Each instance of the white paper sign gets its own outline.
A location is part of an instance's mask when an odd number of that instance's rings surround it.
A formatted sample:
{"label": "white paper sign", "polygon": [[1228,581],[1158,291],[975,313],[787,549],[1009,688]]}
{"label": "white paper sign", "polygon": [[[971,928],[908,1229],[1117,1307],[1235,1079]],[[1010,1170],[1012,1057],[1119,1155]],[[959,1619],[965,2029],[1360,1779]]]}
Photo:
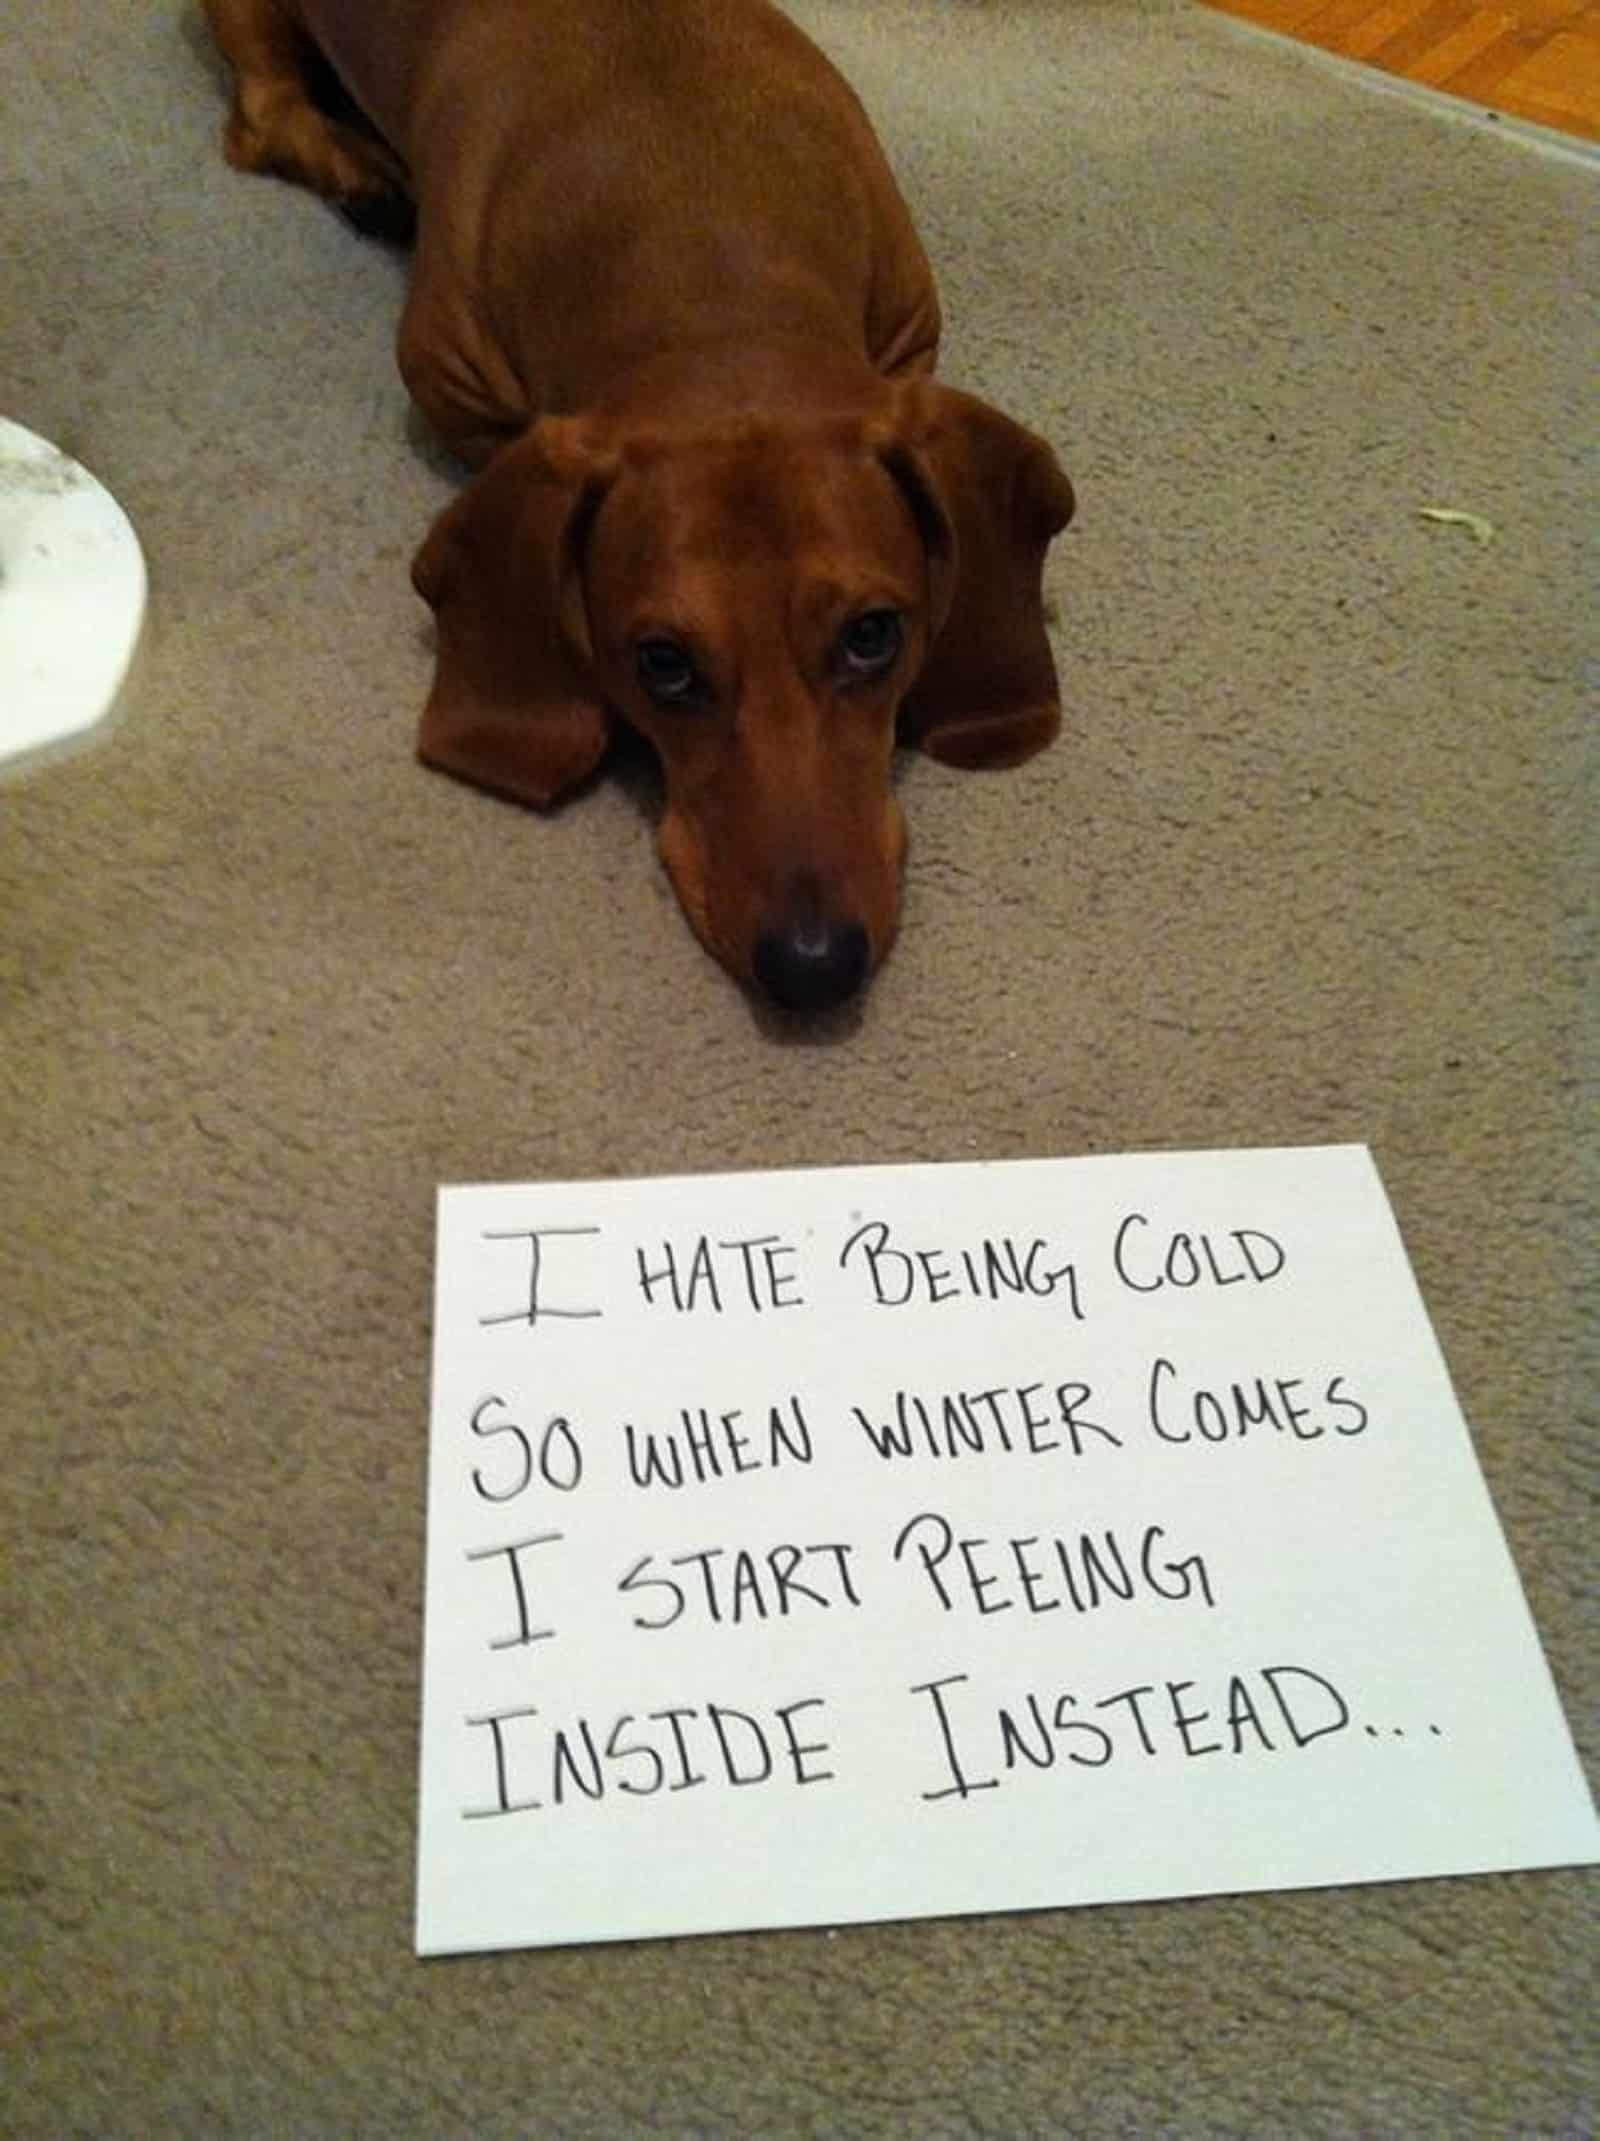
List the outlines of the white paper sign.
{"label": "white paper sign", "polygon": [[1598,1854],[1593,1805],[1380,1181],[1361,1146],[448,1189],[440,1191],[424,1671],[417,1948],[426,1953],[1381,1880],[1589,1861]]}

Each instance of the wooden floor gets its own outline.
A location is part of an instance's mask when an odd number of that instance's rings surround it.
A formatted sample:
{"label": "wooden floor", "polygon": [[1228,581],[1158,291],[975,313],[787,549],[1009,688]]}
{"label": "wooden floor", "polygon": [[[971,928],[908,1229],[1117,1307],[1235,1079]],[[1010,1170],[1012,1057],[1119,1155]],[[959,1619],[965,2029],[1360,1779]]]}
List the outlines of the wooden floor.
{"label": "wooden floor", "polygon": [[1226,12],[1401,77],[1583,139],[1600,142],[1600,0],[1209,0]]}

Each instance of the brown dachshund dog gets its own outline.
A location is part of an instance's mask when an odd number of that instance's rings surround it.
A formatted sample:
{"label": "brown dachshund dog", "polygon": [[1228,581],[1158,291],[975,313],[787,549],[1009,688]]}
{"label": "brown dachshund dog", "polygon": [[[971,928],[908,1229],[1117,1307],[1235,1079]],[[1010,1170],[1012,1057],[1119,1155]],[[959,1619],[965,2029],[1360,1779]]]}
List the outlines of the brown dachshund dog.
{"label": "brown dachshund dog", "polygon": [[[1060,718],[1041,595],[1043,555],[1073,509],[1072,489],[1046,443],[976,399],[931,382],[940,324],[937,290],[905,205],[857,98],[819,50],[765,0],[205,0],[212,31],[236,78],[224,148],[233,164],[296,179],[373,224],[398,202],[415,204],[416,250],[397,354],[409,392],[443,442],[481,471],[437,521],[415,561],[415,585],[437,614],[437,664],[418,739],[426,763],[537,806],[548,806],[596,767],[618,716],[649,739],[665,770],[660,852],[689,919],[708,951],[786,1008],[818,1008],[851,995],[894,939],[905,834],[889,778],[896,737],[960,767],[1012,765],[1048,743]],[[329,68],[352,103],[344,114],[317,84]]]}

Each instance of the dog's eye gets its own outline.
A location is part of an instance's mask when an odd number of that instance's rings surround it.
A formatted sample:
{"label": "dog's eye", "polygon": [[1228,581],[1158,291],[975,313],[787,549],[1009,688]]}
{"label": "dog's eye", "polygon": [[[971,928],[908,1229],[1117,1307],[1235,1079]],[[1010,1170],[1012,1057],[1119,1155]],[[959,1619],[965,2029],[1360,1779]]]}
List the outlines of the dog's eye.
{"label": "dog's eye", "polygon": [[654,699],[663,704],[680,703],[696,694],[699,682],[693,663],[684,649],[674,640],[659,637],[640,640],[635,649],[636,673],[643,688]]}
{"label": "dog's eye", "polygon": [[879,608],[862,612],[845,627],[840,639],[840,650],[846,670],[858,675],[874,674],[889,667],[900,651],[904,632],[899,615],[893,609]]}

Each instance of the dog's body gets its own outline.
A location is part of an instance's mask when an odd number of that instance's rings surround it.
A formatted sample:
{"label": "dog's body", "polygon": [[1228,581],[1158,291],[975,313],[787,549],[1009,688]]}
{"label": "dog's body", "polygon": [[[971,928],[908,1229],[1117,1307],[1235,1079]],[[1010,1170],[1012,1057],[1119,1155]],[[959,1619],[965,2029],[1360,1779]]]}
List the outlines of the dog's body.
{"label": "dog's body", "polygon": [[[1045,444],[981,403],[931,383],[940,319],[933,278],[898,189],[857,99],[818,49],[764,0],[205,0],[216,38],[236,72],[229,159],[296,179],[366,215],[399,194],[415,200],[418,246],[397,349],[409,391],[441,438],[483,472],[441,517],[417,558],[416,583],[438,614],[439,662],[418,745],[429,763],[544,806],[594,768],[618,715],[649,737],[666,771],[661,850],[690,920],[715,957],[786,1005],[809,1006],[848,995],[893,940],[904,835],[888,779],[895,732],[958,764],[1013,763],[1049,741],[1060,719],[1039,588],[1044,548],[1071,514],[1071,489]],[[305,87],[313,50],[323,55],[381,139],[325,116]]]}

